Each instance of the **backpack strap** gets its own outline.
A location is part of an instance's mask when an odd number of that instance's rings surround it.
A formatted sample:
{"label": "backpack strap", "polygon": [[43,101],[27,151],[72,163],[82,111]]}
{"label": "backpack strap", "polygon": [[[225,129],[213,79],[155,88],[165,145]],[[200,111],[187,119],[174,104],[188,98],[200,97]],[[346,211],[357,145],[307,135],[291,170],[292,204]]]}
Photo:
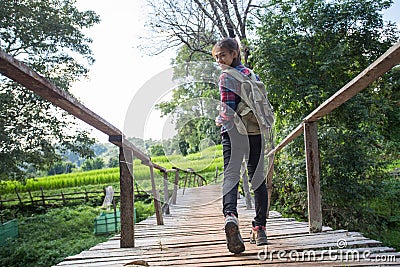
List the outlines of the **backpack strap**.
{"label": "backpack strap", "polygon": [[223,70],[223,72],[228,74],[230,75],[238,81],[243,83],[243,82],[251,80],[251,81],[258,82],[257,77],[254,72],[250,69],[249,69],[251,78],[250,76],[244,75],[238,70],[234,68],[230,67],[230,68]]}
{"label": "backpack strap", "polygon": [[251,74],[251,80],[255,82],[258,82],[260,80],[257,80],[257,75],[252,71],[254,70],[249,69]]}
{"label": "backpack strap", "polygon": [[246,81],[246,77],[248,80],[248,77],[244,75],[238,70],[234,68],[230,68],[223,70],[223,72],[228,74],[230,75],[237,80],[242,83]]}

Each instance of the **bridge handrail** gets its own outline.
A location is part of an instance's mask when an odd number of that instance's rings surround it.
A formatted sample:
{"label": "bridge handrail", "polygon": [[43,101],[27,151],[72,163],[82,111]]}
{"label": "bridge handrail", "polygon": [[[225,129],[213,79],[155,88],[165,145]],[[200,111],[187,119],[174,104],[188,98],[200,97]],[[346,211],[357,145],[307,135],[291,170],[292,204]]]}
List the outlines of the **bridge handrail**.
{"label": "bridge handrail", "polygon": [[[22,62],[0,49],[0,73],[25,87],[46,100],[66,111],[77,118],[85,122],[109,136],[109,141],[120,148],[119,156],[120,172],[120,184],[121,190],[120,194],[121,202],[121,247],[134,247],[134,190],[132,170],[133,162],[133,157],[140,159],[143,164],[150,167],[150,175],[157,220],[157,224],[163,224],[162,211],[160,205],[160,200],[154,177],[154,168],[166,174],[170,171],[163,167],[152,162],[149,156],[144,153],[128,140],[125,136],[122,131],[92,111],[67,92],[59,88]],[[176,172],[174,191],[177,191],[177,184],[179,180],[178,170],[171,170]],[[168,198],[168,181],[164,178],[164,190],[167,194],[166,197]],[[167,198],[163,201],[170,203]],[[175,202],[176,200],[176,192],[175,193]]]}
{"label": "bridge handrail", "polygon": [[363,90],[380,77],[395,66],[400,63],[400,42],[397,42],[375,61],[363,71],[323,103],[302,120],[303,121],[288,135],[272,150],[266,155],[269,156],[278,152],[303,132],[304,123],[317,121],[331,112],[350,99],[358,93]]}

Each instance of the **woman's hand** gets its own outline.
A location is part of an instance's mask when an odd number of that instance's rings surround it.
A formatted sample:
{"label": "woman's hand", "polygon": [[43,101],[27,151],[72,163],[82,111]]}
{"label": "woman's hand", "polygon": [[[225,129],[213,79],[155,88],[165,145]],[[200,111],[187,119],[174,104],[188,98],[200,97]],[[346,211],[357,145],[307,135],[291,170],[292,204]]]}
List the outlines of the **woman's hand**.
{"label": "woman's hand", "polygon": [[215,121],[216,126],[220,127],[221,125],[222,127],[222,122],[221,124],[220,119],[221,118],[217,117],[216,116]]}

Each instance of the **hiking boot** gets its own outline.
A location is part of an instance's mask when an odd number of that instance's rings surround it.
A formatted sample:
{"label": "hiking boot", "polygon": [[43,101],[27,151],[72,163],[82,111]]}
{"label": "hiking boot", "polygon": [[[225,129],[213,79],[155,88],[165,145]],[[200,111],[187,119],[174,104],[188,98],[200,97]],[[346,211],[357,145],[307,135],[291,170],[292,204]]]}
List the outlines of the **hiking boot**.
{"label": "hiking boot", "polygon": [[266,228],[265,226],[254,226],[256,227],[252,227],[250,238],[250,242],[251,244],[255,244],[258,246],[267,245],[267,237],[265,232]]}
{"label": "hiking boot", "polygon": [[238,220],[234,214],[227,214],[225,218],[225,229],[227,244],[228,250],[232,253],[238,254],[239,253],[243,252],[245,249],[244,243],[239,230],[239,225]]}

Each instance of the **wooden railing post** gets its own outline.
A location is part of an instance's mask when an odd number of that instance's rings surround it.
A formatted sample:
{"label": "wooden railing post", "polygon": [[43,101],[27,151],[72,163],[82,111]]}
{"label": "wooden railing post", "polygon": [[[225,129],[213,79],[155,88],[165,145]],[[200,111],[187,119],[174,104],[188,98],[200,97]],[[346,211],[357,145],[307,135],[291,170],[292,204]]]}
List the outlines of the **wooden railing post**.
{"label": "wooden railing post", "polygon": [[319,161],[318,139],[317,126],[317,122],[309,122],[304,124],[304,137],[305,145],[306,163],[307,177],[308,199],[308,210],[309,228],[310,232],[322,232],[322,210],[321,203],[320,184]]}
{"label": "wooden railing post", "polygon": [[[45,206],[45,198],[44,194],[43,187],[40,187],[41,195],[43,206]],[[19,196],[18,197],[20,200]]]}
{"label": "wooden railing post", "polygon": [[[188,182],[187,187],[189,188],[191,185],[191,181],[193,174],[192,170],[190,169],[188,169],[189,174],[188,178]],[[194,178],[193,181],[194,183]]]}
{"label": "wooden railing post", "polygon": [[[273,186],[272,185],[272,181],[274,170],[274,164],[273,159],[274,161],[274,156],[273,154],[270,158],[268,164],[269,162],[268,172],[266,176],[267,178],[267,182],[266,180],[267,186],[267,195],[268,200],[267,207],[267,218],[269,218],[269,214],[271,203],[271,199]],[[270,162],[271,161],[273,162]]]}
{"label": "wooden railing post", "polygon": [[131,150],[125,149],[121,145],[119,153],[120,180],[120,213],[121,231],[120,248],[127,248],[134,247],[134,188],[133,165],[133,154]]}
{"label": "wooden railing post", "polygon": [[248,209],[252,209],[252,204],[250,190],[249,186],[249,182],[248,177],[246,171],[246,163],[244,160],[241,165],[241,171],[243,184],[243,188],[245,196],[246,208]]}
{"label": "wooden railing post", "polygon": [[174,188],[172,196],[172,204],[174,204],[175,206],[177,199],[177,194],[179,179],[179,171],[177,170],[175,170],[175,177],[174,184]]}
{"label": "wooden railing post", "polygon": [[157,223],[159,225],[163,225],[163,218],[162,211],[159,198],[160,199],[158,191],[156,187],[155,179],[154,174],[154,168],[152,164],[151,163],[149,167],[150,169],[150,176],[152,188],[152,192],[153,196],[155,210]]}
{"label": "wooden railing post", "polygon": [[189,173],[188,171],[185,171],[186,175],[185,176],[184,183],[183,192],[182,190],[182,195],[184,195],[187,182]]}
{"label": "wooden railing post", "polygon": [[163,207],[165,208],[163,210],[165,214],[170,214],[169,203],[169,199],[168,182],[168,171],[164,172],[164,203]]}
{"label": "wooden railing post", "polygon": [[[34,202],[32,194],[30,188],[28,188],[28,192],[30,197],[31,203],[33,206],[34,204]],[[63,200],[63,204],[65,204],[65,200],[64,202]],[[61,193],[63,196],[62,190]],[[64,196],[63,199],[64,200]]]}

